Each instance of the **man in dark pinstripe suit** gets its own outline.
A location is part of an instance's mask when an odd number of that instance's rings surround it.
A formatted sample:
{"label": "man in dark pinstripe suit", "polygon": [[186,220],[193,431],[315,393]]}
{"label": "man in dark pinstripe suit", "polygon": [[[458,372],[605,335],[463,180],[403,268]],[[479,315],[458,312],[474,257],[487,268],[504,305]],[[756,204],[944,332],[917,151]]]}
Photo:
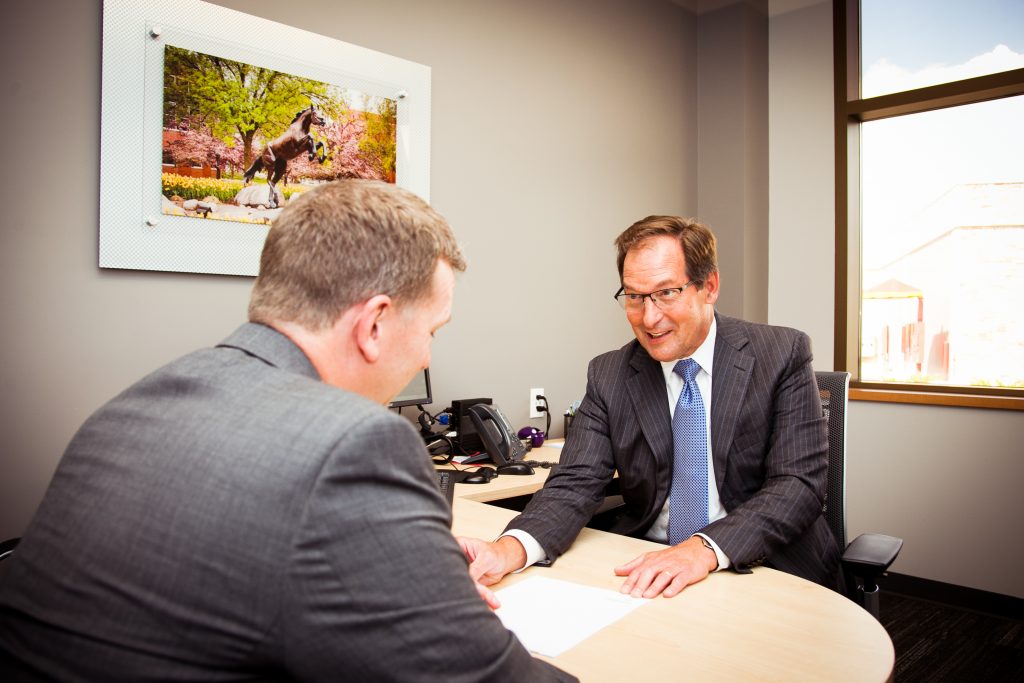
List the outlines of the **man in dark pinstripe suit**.
{"label": "man in dark pinstripe suit", "polygon": [[671,596],[719,569],[747,572],[751,566],[764,564],[834,588],[838,585],[838,550],[822,513],[827,479],[827,430],[813,373],[809,337],[797,330],[742,321],[714,312],[719,290],[716,243],[710,230],[698,222],[671,216],[650,216],[630,227],[616,239],[621,287],[617,295],[637,338],[616,351],[600,355],[589,364],[587,389],[557,468],[526,508],[494,543],[459,539],[471,561],[471,574],[489,586],[511,571],[564,553],[604,500],[605,489],[617,473],[624,504],[607,523],[607,530],[666,543],[673,460],[672,412],[683,387],[671,368],[681,359],[692,358],[700,367],[695,381],[703,398],[708,435],[708,524],[687,539],[613,568],[624,580],[621,592],[644,597]]}

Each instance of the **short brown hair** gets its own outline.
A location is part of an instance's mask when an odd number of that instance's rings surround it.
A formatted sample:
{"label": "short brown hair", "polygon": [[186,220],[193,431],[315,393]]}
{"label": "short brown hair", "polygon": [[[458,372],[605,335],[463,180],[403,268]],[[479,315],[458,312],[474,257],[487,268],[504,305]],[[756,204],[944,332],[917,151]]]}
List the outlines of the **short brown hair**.
{"label": "short brown hair", "polygon": [[700,289],[711,274],[718,271],[716,238],[709,228],[695,219],[672,216],[655,216],[647,217],[633,224],[616,238],[615,243],[617,250],[617,265],[621,283],[625,257],[629,251],[649,239],[663,235],[672,237],[677,239],[683,251],[688,276]]}
{"label": "short brown hair", "polygon": [[271,226],[261,256],[260,271],[254,285],[249,306],[250,322],[293,322],[315,332],[330,326],[348,308],[375,295],[387,294],[397,302],[412,302],[431,294],[432,280],[439,259],[447,262],[455,271],[465,270],[465,262],[448,222],[425,201],[409,191],[384,182],[350,179],[325,184],[306,192],[287,205]]}

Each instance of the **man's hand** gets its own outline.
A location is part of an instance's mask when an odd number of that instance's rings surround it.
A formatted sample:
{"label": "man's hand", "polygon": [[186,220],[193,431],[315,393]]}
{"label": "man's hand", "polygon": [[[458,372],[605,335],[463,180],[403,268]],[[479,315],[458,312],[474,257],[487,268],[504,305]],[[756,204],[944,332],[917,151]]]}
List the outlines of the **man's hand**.
{"label": "man's hand", "polygon": [[501,605],[495,593],[489,588],[474,580],[474,585],[479,595],[492,610],[498,609]]}
{"label": "man's hand", "polygon": [[719,565],[714,551],[704,546],[701,539],[697,537],[692,537],[675,546],[662,550],[646,553],[623,565],[614,569],[616,575],[627,577],[619,591],[627,593],[634,597],[653,598],[660,594],[672,598],[688,585],[701,581]]}
{"label": "man's hand", "polygon": [[490,586],[501,580],[506,574],[522,568],[526,562],[526,551],[518,540],[510,536],[504,536],[493,542],[488,542],[473,538],[460,537],[456,539],[470,563],[469,570],[471,578],[484,586]]}

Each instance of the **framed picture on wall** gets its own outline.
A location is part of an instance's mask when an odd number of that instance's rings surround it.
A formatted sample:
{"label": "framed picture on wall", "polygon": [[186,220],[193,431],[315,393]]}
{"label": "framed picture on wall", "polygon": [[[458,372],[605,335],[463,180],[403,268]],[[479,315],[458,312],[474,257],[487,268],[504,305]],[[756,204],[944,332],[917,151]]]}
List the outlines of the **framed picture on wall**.
{"label": "framed picture on wall", "polygon": [[106,0],[104,7],[101,135],[99,267],[256,276],[262,245],[270,225],[288,201],[320,183],[348,177],[371,178],[399,184],[429,200],[430,68],[292,27],[195,0]]}

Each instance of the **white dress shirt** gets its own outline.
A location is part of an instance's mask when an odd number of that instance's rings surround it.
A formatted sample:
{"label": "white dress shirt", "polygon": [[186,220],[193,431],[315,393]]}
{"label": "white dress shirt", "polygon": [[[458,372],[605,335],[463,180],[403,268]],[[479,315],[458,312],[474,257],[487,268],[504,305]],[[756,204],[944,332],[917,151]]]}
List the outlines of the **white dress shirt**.
{"label": "white dress shirt", "polygon": [[[704,406],[708,448],[708,520],[712,522],[725,517],[727,513],[722,506],[717,488],[711,449],[710,416],[714,348],[717,332],[717,321],[713,318],[709,332],[705,340],[691,356],[701,368],[695,379],[701,394]],[[684,385],[684,379],[672,371],[679,359],[661,363],[665,378],[670,417],[674,415],[675,407]],[[517,529],[512,529],[501,535],[516,537],[526,549],[527,559],[523,569],[546,558],[546,554],[538,542],[527,532]],[[669,502],[667,498],[663,509],[646,534],[646,538],[661,543],[668,543]],[[697,533],[711,544],[718,558],[718,570],[730,567],[730,561],[713,540],[703,534]]]}

